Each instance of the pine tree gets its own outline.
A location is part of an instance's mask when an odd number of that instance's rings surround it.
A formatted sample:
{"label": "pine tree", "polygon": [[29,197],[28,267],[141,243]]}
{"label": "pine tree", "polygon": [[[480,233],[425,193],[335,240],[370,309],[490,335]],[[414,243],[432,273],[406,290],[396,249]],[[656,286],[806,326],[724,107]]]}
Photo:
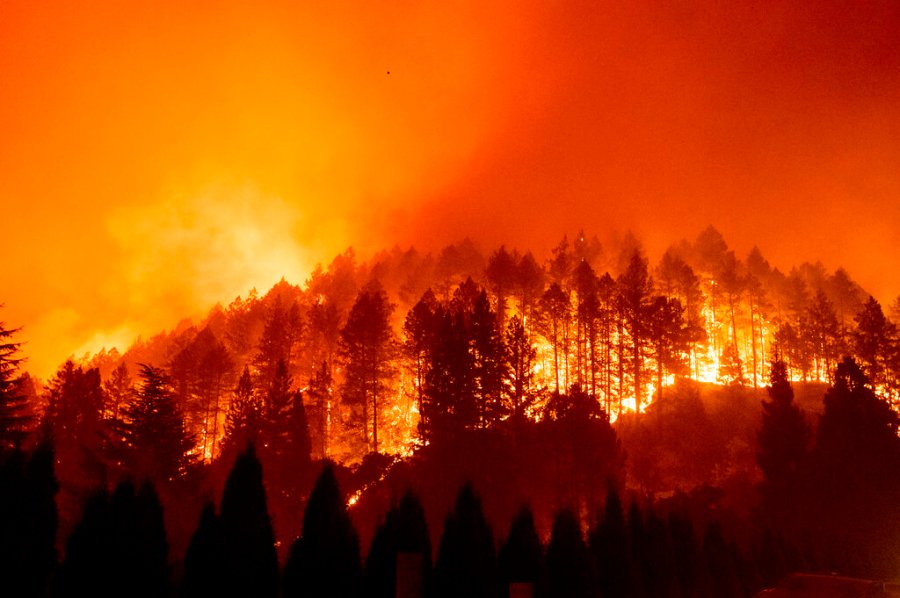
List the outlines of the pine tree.
{"label": "pine tree", "polygon": [[4,323],[0,321],[0,450],[19,446],[25,436],[28,423],[30,419],[27,413],[27,398],[19,391],[16,375],[23,360],[19,355],[21,343],[11,341],[12,337],[20,330],[7,328]]}
{"label": "pine tree", "polygon": [[596,595],[588,551],[583,538],[580,524],[575,514],[571,510],[565,509],[555,515],[550,540],[547,550],[547,595],[552,598],[589,598]]}
{"label": "pine tree", "polygon": [[76,526],[67,542],[64,560],[54,587],[55,595],[63,597],[97,596],[102,598],[126,595],[142,598],[161,598],[169,594],[168,548],[163,521],[162,508],[153,487],[146,483],[138,490],[129,482],[122,482],[110,496],[105,490],[97,493],[86,504],[82,519]]}
{"label": "pine tree", "polygon": [[496,595],[496,561],[493,535],[482,511],[481,501],[470,484],[465,484],[458,494],[454,508],[446,517],[435,569],[435,593],[438,598],[455,598],[461,596],[476,598],[486,598]]}
{"label": "pine tree", "polygon": [[[401,573],[401,566],[418,563],[417,571],[403,571],[403,574],[409,577],[408,582],[418,581],[421,596],[428,586],[431,568],[431,544],[423,508],[418,498],[410,491],[406,491],[398,504],[391,507],[382,523],[374,534],[366,560],[365,568],[366,596],[392,598],[397,595],[398,577]],[[404,557],[409,560],[409,564],[403,562]]]}
{"label": "pine tree", "polygon": [[498,325],[501,329],[504,327],[507,307],[506,299],[514,287],[517,273],[517,258],[506,250],[505,246],[502,246],[490,256],[485,272],[486,278],[497,300],[497,305],[496,309]]}
{"label": "pine tree", "polygon": [[810,430],[801,411],[793,401],[794,393],[787,375],[787,368],[783,361],[775,360],[770,368],[770,384],[767,389],[769,400],[763,402],[762,425],[758,434],[758,445],[757,462],[763,474],[762,494],[764,506],[782,528],[789,523],[786,517],[791,511],[791,505],[796,501],[799,479],[809,446]]}
{"label": "pine tree", "polygon": [[531,584],[534,596],[543,596],[544,572],[544,560],[543,549],[535,527],[533,513],[529,507],[525,506],[518,511],[512,522],[509,533],[499,552],[498,563],[498,570],[501,587],[500,595],[504,598],[509,598],[510,584]]}
{"label": "pine tree", "polygon": [[870,296],[860,312],[856,316],[857,328],[853,335],[855,354],[858,359],[869,382],[874,385],[881,385],[887,380],[889,365],[896,349],[896,326],[885,317],[881,307],[877,300]]}
{"label": "pine tree", "polygon": [[246,365],[232,394],[232,399],[226,412],[223,445],[223,453],[235,455],[244,450],[249,443],[254,443],[258,440],[258,436],[262,415],[262,407],[255,393],[249,369]]}
{"label": "pine tree", "polygon": [[861,368],[850,358],[845,358],[837,367],[833,386],[827,390],[812,457],[812,490],[817,500],[809,502],[814,519],[811,524],[818,534],[821,545],[849,572],[858,575],[883,576],[898,567],[896,538],[900,536],[900,526],[893,517],[900,494],[900,483],[896,474],[900,469],[900,438],[897,434],[900,418],[885,400],[876,395]]}
{"label": "pine tree", "polygon": [[139,478],[145,477],[160,482],[172,481],[187,475],[197,458],[193,455],[194,437],[187,432],[184,419],[180,411],[168,378],[161,369],[145,364],[140,364],[141,383],[131,403],[123,409],[124,419],[123,428],[126,445],[126,458],[132,474]]}
{"label": "pine tree", "polygon": [[328,462],[323,469],[309,497],[304,515],[301,535],[292,545],[284,573],[284,598],[355,598],[360,590],[361,574],[359,540],[346,509],[346,503],[334,473],[333,465]]}
{"label": "pine tree", "polygon": [[478,417],[478,426],[483,429],[496,424],[507,414],[503,400],[503,382],[506,375],[505,368],[503,338],[499,327],[497,315],[491,308],[486,294],[483,289],[476,300],[470,319],[471,345],[474,368],[474,386]]}
{"label": "pine tree", "polygon": [[180,595],[184,598],[216,598],[225,594],[227,590],[224,573],[228,573],[223,567],[223,541],[220,522],[213,503],[209,502],[203,508],[197,528],[192,536],[185,555],[184,566],[184,575]]}
{"label": "pine tree", "polygon": [[522,321],[518,316],[514,316],[509,322],[506,330],[505,341],[505,369],[506,380],[505,389],[510,405],[509,411],[516,425],[520,425],[525,419],[529,409],[533,405],[535,398],[533,386],[534,374],[534,362],[536,358],[536,351]]}
{"label": "pine tree", "polygon": [[58,487],[54,474],[54,456],[49,444],[41,444],[30,456],[18,450],[0,451],[0,577],[3,581],[4,590],[11,596],[46,596],[56,561],[57,509],[55,499]]}
{"label": "pine tree", "polygon": [[426,396],[429,372],[433,359],[440,320],[441,307],[432,291],[428,289],[408,313],[404,321],[402,350],[413,378],[419,415],[419,436],[424,439],[428,436],[429,423],[429,415]]}
{"label": "pine tree", "polygon": [[651,300],[652,282],[648,273],[647,262],[636,250],[630,258],[627,269],[618,279],[620,313],[629,339],[631,352],[630,361],[636,405],[636,410],[640,412],[643,399],[643,366],[646,349],[649,339],[649,316],[651,309]]}
{"label": "pine tree", "polygon": [[603,513],[596,527],[591,531],[589,539],[590,550],[593,555],[598,568],[598,581],[603,596],[610,598],[623,598],[631,596],[632,589],[630,547],[622,504],[618,493],[613,485],[609,484]]}
{"label": "pine tree", "polygon": [[[221,584],[231,595],[263,598],[276,596],[278,592],[278,563],[273,532],[267,506],[262,467],[251,444],[236,460],[230,472],[223,491],[218,526],[221,537]],[[212,535],[216,533],[215,526],[210,526]]]}
{"label": "pine tree", "polygon": [[[394,372],[393,362],[396,345],[390,321],[393,306],[379,283],[373,279],[359,294],[351,310],[346,323],[341,332],[342,352],[345,361],[344,382],[342,392],[344,401],[362,411],[361,426],[367,449],[377,453],[379,449],[378,433],[380,412]],[[371,417],[371,438],[369,432],[369,417]]]}

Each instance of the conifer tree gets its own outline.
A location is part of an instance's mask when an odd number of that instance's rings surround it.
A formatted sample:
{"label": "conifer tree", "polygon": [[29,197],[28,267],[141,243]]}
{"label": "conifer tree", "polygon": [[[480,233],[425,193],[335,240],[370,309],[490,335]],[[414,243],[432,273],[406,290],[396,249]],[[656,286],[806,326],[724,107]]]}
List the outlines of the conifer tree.
{"label": "conifer tree", "polygon": [[506,376],[506,363],[504,359],[503,338],[499,327],[497,315],[491,308],[486,293],[482,290],[476,301],[470,319],[471,345],[474,367],[474,387],[478,412],[478,426],[483,429],[496,424],[506,413],[503,397],[503,383]]}
{"label": "conifer tree", "polygon": [[518,316],[514,316],[509,322],[505,336],[505,368],[506,382],[505,389],[510,404],[509,411],[516,425],[521,424],[535,399],[533,388],[534,374],[534,364],[536,357],[536,351],[522,321]]}
{"label": "conifer tree", "polygon": [[588,551],[583,538],[580,524],[575,514],[571,510],[565,509],[555,515],[550,540],[547,550],[547,595],[552,598],[589,598],[596,595]]}
{"label": "conifer tree", "polygon": [[54,457],[50,444],[43,444],[30,454],[15,450],[0,451],[0,579],[3,583],[3,589],[11,596],[46,596],[49,584],[56,562],[57,509],[55,499],[58,487],[54,474]]}
{"label": "conifer tree", "polygon": [[63,597],[97,596],[102,598],[126,595],[142,598],[161,598],[169,594],[168,548],[159,499],[151,485],[146,484],[138,490],[128,481],[117,486],[112,495],[103,490],[94,495],[86,504],[82,519],[76,526],[68,540],[64,559],[54,589],[54,594]]}
{"label": "conifer tree", "polygon": [[256,442],[261,419],[261,406],[255,395],[252,379],[249,369],[246,365],[232,394],[232,399],[226,412],[225,427],[224,425],[225,435],[223,442],[226,449],[232,451],[235,455],[246,447],[248,443]]}
{"label": "conifer tree", "polygon": [[309,497],[304,515],[301,535],[292,545],[284,573],[284,598],[355,598],[360,590],[361,572],[359,540],[346,509],[346,503],[335,476],[333,465],[326,463]]}
{"label": "conifer tree", "polygon": [[486,598],[496,595],[496,562],[494,541],[491,529],[482,512],[481,500],[475,493],[471,485],[466,483],[458,494],[454,508],[446,517],[435,569],[435,593],[438,598],[455,598],[461,596],[476,598]]}
{"label": "conifer tree", "polygon": [[543,549],[535,527],[533,512],[529,507],[523,506],[517,513],[512,522],[509,533],[499,552],[498,561],[498,574],[500,582],[500,595],[504,598],[509,598],[511,584],[531,584],[534,596],[543,596],[544,574],[544,560]]}
{"label": "conifer tree", "polygon": [[161,369],[145,364],[140,364],[141,383],[131,403],[123,409],[124,419],[123,428],[126,445],[126,459],[130,466],[131,474],[139,478],[146,477],[159,482],[171,481],[186,476],[197,459],[191,453],[194,446],[194,438],[186,429],[185,423],[167,376]]}
{"label": "conifer tree", "polygon": [[801,471],[809,447],[810,431],[802,412],[793,401],[794,393],[788,377],[785,363],[779,359],[774,361],[770,370],[770,383],[767,389],[769,400],[763,402],[762,425],[758,434],[759,449],[757,455],[757,462],[763,475],[762,495],[764,506],[770,515],[775,516],[780,528],[786,525],[791,506],[798,497],[796,493],[799,487]]}
{"label": "conifer tree", "polygon": [[[379,417],[391,378],[394,374],[393,360],[396,348],[390,317],[394,308],[380,284],[374,279],[360,292],[351,310],[346,323],[341,332],[342,351],[345,362],[344,381],[342,392],[344,401],[361,411],[361,428],[367,449],[377,453],[379,449],[378,433]],[[369,433],[369,420],[371,416],[371,437]]]}
{"label": "conifer tree", "polygon": [[632,586],[631,573],[632,561],[630,557],[630,546],[621,499],[615,487],[609,483],[603,514],[597,525],[590,533],[589,545],[598,568],[598,582],[603,596],[610,598],[623,598],[631,596]]}
{"label": "conifer tree", "polygon": [[16,375],[23,360],[19,355],[21,343],[12,341],[12,338],[19,330],[7,328],[4,323],[0,321],[0,450],[13,447],[19,446],[25,435],[29,418],[27,412],[27,400],[18,387]]}
{"label": "conifer tree", "polygon": [[414,565],[417,559],[419,564],[418,571],[402,571],[406,576],[415,576],[420,585],[419,589],[422,593],[428,588],[431,568],[431,544],[423,508],[415,494],[408,490],[397,505],[393,505],[374,534],[366,560],[365,569],[365,595],[375,598],[392,598],[397,595],[398,574],[400,576],[403,554]]}
{"label": "conifer tree", "polygon": [[[256,456],[254,448],[251,444],[236,460],[227,479],[223,492],[218,521],[218,532],[221,538],[221,566],[222,586],[232,595],[264,598],[276,596],[278,591],[278,565],[274,535],[268,511],[262,466]],[[208,522],[208,532],[214,537],[216,530],[212,522]]]}
{"label": "conifer tree", "polygon": [[184,575],[180,595],[184,598],[216,598],[225,594],[227,589],[225,585],[226,577],[223,567],[223,541],[220,522],[213,503],[209,502],[204,507],[201,513],[198,526],[192,536],[185,555],[184,566]]}

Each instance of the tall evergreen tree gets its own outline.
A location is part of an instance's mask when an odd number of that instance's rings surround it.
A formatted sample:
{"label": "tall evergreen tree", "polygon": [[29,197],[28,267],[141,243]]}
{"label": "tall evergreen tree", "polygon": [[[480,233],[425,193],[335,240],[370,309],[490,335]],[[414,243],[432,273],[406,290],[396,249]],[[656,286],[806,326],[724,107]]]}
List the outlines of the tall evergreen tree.
{"label": "tall evergreen tree", "polygon": [[[391,507],[382,523],[374,534],[366,560],[365,569],[365,595],[374,598],[392,598],[398,595],[398,576],[405,575],[408,583],[418,582],[420,596],[428,588],[431,568],[431,544],[423,508],[420,501],[412,491],[406,491],[398,504]],[[403,566],[416,568],[416,570],[402,570]]]}
{"label": "tall evergreen tree", "polygon": [[483,429],[498,422],[506,413],[503,397],[503,381],[506,376],[505,367],[503,338],[499,326],[497,315],[491,308],[486,293],[482,290],[475,303],[470,320],[471,344],[474,366],[474,387],[478,416],[478,426]]}
{"label": "tall evergreen tree", "polygon": [[900,418],[887,402],[875,394],[861,368],[850,358],[846,358],[838,365],[833,386],[826,393],[812,457],[813,467],[813,492],[817,498],[809,510],[816,518],[812,523],[822,545],[845,571],[858,575],[883,576],[898,567],[897,553],[900,525],[893,516],[900,496],[900,438],[897,434]]}
{"label": "tall evergreen tree", "polygon": [[169,594],[168,545],[166,539],[161,506],[152,485],[146,484],[138,490],[129,482],[122,482],[111,495],[101,490],[86,503],[82,519],[76,526],[67,542],[65,556],[54,589],[54,594],[63,597],[95,596],[104,598],[126,595],[144,598],[161,598]]}
{"label": "tall evergreen tree", "polygon": [[24,437],[29,419],[27,412],[27,400],[18,387],[16,375],[23,360],[19,355],[21,343],[12,341],[12,338],[19,330],[7,328],[4,323],[0,321],[0,450],[13,447],[19,446]]}
{"label": "tall evergreen tree", "polygon": [[554,598],[588,598],[596,595],[588,551],[583,538],[580,524],[575,514],[570,510],[564,509],[555,515],[550,540],[547,550],[547,596]]}
{"label": "tall evergreen tree", "polygon": [[441,537],[435,571],[435,595],[439,598],[457,598],[463,596],[474,598],[486,598],[496,595],[496,561],[493,534],[482,512],[481,501],[470,484],[465,484],[458,494],[454,508],[445,519],[444,529]]}
{"label": "tall evergreen tree", "polygon": [[522,321],[518,316],[514,316],[509,322],[505,336],[505,367],[506,383],[505,388],[510,405],[508,410],[517,426],[525,420],[528,410],[534,402],[535,396],[533,387],[534,379],[534,364],[536,357],[536,351]]}
{"label": "tall evergreen tree", "polygon": [[192,453],[194,438],[186,429],[185,423],[167,376],[161,369],[142,363],[140,369],[141,383],[131,403],[124,408],[124,432],[126,444],[126,458],[132,474],[139,478],[144,477],[160,482],[171,481],[185,476],[196,462],[196,458]]}
{"label": "tall evergreen tree", "polygon": [[619,494],[614,485],[609,484],[603,513],[594,529],[590,533],[589,546],[598,568],[598,582],[603,596],[609,598],[623,598],[632,596],[632,590],[630,546],[623,508]]}
{"label": "tall evergreen tree", "polygon": [[333,465],[328,462],[323,469],[309,497],[304,515],[301,535],[292,545],[284,573],[284,598],[300,597],[311,598],[355,598],[360,591],[361,575],[359,540],[346,509],[346,503],[334,473]]}
{"label": "tall evergreen tree", "polygon": [[0,451],[0,577],[5,592],[12,596],[46,596],[56,561],[57,510],[55,500],[58,487],[54,474],[54,456],[49,444],[41,444],[30,456],[18,450]]}
{"label": "tall evergreen tree", "polygon": [[648,332],[652,285],[648,272],[647,262],[638,252],[634,252],[629,261],[627,270],[618,278],[621,317],[630,342],[630,361],[636,407],[636,411],[640,411],[643,398],[643,382],[644,359],[649,337]]}
{"label": "tall evergreen tree", "polygon": [[498,559],[498,569],[500,584],[500,595],[504,598],[509,598],[511,584],[531,584],[534,596],[543,596],[544,576],[544,559],[543,548],[535,527],[534,517],[530,508],[526,506],[521,508],[513,519],[508,536],[500,549]]}
{"label": "tall evergreen tree", "polygon": [[885,317],[880,304],[871,295],[861,310],[856,316],[857,328],[853,335],[855,354],[869,382],[874,385],[884,384],[887,380],[890,362],[896,349],[896,326]]}
{"label": "tall evergreen tree", "polygon": [[[342,391],[344,401],[362,412],[361,425],[367,450],[378,453],[378,439],[379,417],[388,389],[390,380],[394,374],[393,362],[396,346],[390,319],[393,308],[380,284],[374,279],[365,286],[356,299],[341,334],[343,356],[345,360],[344,383]],[[369,419],[371,415],[371,437],[369,433]]]}
{"label": "tall evergreen tree", "polygon": [[262,406],[255,393],[249,368],[245,367],[232,394],[232,398],[226,413],[223,444],[224,452],[235,455],[246,447],[249,443],[257,441],[262,417]]}
{"label": "tall evergreen tree", "polygon": [[486,278],[497,300],[497,306],[496,310],[498,325],[501,329],[505,326],[505,322],[507,307],[507,298],[515,286],[517,271],[517,257],[506,250],[505,246],[501,246],[498,250],[491,255],[488,261],[485,273]]}
{"label": "tall evergreen tree", "polygon": [[793,401],[794,393],[788,377],[785,363],[779,359],[773,362],[770,372],[770,383],[767,389],[769,400],[763,402],[762,425],[758,434],[758,445],[757,462],[763,474],[762,495],[764,508],[776,521],[782,529],[788,525],[791,506],[796,504],[801,472],[809,448],[810,430],[801,411]]}
{"label": "tall evergreen tree", "polygon": [[227,592],[225,569],[223,569],[223,541],[220,522],[213,503],[209,502],[203,508],[197,528],[192,536],[185,555],[184,572],[180,595],[184,598],[218,598]]}
{"label": "tall evergreen tree", "polygon": [[[221,566],[222,586],[232,595],[264,598],[276,596],[278,592],[278,563],[273,532],[268,510],[261,463],[256,456],[254,448],[251,444],[236,460],[226,482],[222,497],[218,526],[221,539]],[[207,526],[211,535],[216,533],[215,524]]]}
{"label": "tall evergreen tree", "polygon": [[416,401],[420,419],[418,432],[421,438],[426,438],[429,426],[429,414],[426,404],[426,396],[429,371],[432,364],[440,321],[441,308],[432,290],[428,289],[408,313],[404,321],[402,349],[412,376],[416,394]]}

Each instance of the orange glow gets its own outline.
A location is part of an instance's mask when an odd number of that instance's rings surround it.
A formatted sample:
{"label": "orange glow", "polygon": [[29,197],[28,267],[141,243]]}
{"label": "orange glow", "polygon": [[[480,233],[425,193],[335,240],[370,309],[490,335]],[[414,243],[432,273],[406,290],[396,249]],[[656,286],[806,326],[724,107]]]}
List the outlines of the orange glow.
{"label": "orange glow", "polygon": [[24,326],[29,369],[46,378],[67,355],[125,343],[136,335],[152,333],[255,287],[265,289],[282,276],[300,284],[314,264],[353,244],[361,253],[397,242],[431,249],[466,234],[486,242],[542,248],[579,227],[612,234],[630,227],[643,237],[652,257],[670,242],[714,223],[742,255],[756,242],[776,265],[821,259],[830,270],[843,265],[885,304],[900,293],[900,274],[883,268],[900,243],[900,145],[900,11],[892,0],[876,1],[858,9],[836,2],[768,6],[702,1],[692,4],[564,2],[330,3],[160,2],[135,4],[98,0],[78,2],[11,0],[0,4],[0,183],[5,259],[0,298],[6,322]]}

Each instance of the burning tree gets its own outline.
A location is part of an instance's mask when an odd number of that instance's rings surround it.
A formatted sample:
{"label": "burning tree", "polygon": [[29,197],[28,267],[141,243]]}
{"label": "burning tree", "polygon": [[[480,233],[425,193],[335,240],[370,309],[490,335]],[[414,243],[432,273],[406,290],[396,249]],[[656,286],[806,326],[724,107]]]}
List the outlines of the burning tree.
{"label": "burning tree", "polygon": [[[393,308],[380,284],[373,280],[359,293],[341,333],[342,353],[345,362],[344,381],[342,389],[343,400],[353,408],[361,408],[361,427],[366,445],[373,452],[378,452],[379,411],[390,388],[390,382],[395,372],[393,360],[396,353],[396,343],[390,320]],[[371,437],[369,433],[369,419],[371,415]]]}

